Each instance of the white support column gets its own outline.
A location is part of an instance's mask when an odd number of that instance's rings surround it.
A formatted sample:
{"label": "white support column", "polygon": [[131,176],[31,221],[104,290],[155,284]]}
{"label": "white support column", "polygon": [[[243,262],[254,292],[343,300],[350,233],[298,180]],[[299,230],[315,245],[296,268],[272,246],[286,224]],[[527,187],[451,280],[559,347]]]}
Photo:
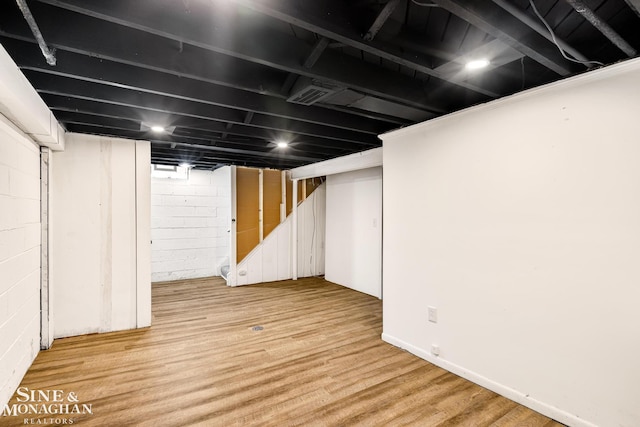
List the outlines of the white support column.
{"label": "white support column", "polygon": [[136,180],[135,189],[136,205],[135,203],[136,216],[136,327],[141,328],[151,326],[152,316],[151,297],[151,177],[150,173],[151,155],[150,141],[136,141],[135,148],[135,174]]}
{"label": "white support column", "polygon": [[230,236],[229,269],[227,284],[230,286],[236,286],[237,280],[237,224],[236,220],[237,212],[237,191],[236,166],[231,166],[230,178],[231,182],[231,211]]}
{"label": "white support column", "polygon": [[40,348],[44,350],[50,348],[53,342],[53,319],[50,276],[50,265],[49,252],[50,230],[49,226],[50,222],[49,182],[51,174],[50,170],[51,150],[45,147],[41,147],[41,194],[41,296],[41,337]]}
{"label": "white support column", "polygon": [[259,213],[259,240],[261,243],[264,239],[264,186],[263,188],[264,180],[264,172],[261,168],[259,171]]}
{"label": "white support column", "polygon": [[292,276],[293,280],[298,280],[298,267],[297,244],[297,234],[298,230],[297,217],[297,207],[298,203],[297,192],[298,180],[293,180],[292,197],[292,237],[291,252],[292,260]]}

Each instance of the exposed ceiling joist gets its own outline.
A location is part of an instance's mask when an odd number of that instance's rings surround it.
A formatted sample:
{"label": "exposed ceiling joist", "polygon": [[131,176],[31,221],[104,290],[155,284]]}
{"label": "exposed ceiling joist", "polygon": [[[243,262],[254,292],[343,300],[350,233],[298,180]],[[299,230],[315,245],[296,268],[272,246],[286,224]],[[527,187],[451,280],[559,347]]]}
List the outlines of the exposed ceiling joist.
{"label": "exposed ceiling joist", "polygon": [[[266,141],[272,141],[276,139],[275,133],[269,130],[242,125],[233,126],[215,121],[179,115],[162,113],[142,107],[117,105],[109,103],[102,103],[96,100],[87,100],[43,93],[42,97],[56,114],[60,112],[80,113],[103,117],[127,120],[144,121],[151,123],[165,123],[169,121],[178,128],[172,133],[175,135],[184,134],[183,129],[189,129],[206,134],[206,139],[217,139],[224,140],[224,134],[235,138],[239,137],[251,139],[255,142]],[[356,151],[362,148],[362,144],[330,140],[291,133],[277,135],[279,138],[306,147],[317,147],[325,150],[338,152],[347,151]],[[230,138],[224,142],[235,143]]]}
{"label": "exposed ceiling joist", "polygon": [[400,0],[389,0],[378,15],[373,23],[369,29],[364,36],[364,40],[368,41],[372,41],[380,30],[384,24],[395,10],[400,2]]}
{"label": "exposed ceiling joist", "polygon": [[297,120],[378,135],[385,127],[377,121],[338,113],[330,110],[312,106],[304,109],[295,106],[282,99],[240,90],[233,88],[183,78],[167,73],[150,70],[143,75],[132,65],[122,64],[61,50],[57,51],[61,60],[56,67],[49,67],[43,59],[28,54],[29,42],[0,38],[1,42],[21,69],[31,70],[126,88],[146,91],[150,93],[225,107],[232,107],[293,120]]}
{"label": "exposed ceiling joist", "polygon": [[[267,158],[288,160],[311,161],[317,161],[317,158],[287,154],[272,151],[270,152],[258,152],[246,150],[231,149],[217,146],[212,146],[199,144],[183,143],[176,143],[177,146],[187,147],[193,149],[199,149],[219,153],[225,153],[242,154],[253,157],[255,156]],[[163,143],[160,141],[155,141],[158,143]]]}
{"label": "exposed ceiling joist", "polygon": [[[276,132],[275,137],[278,131],[295,133],[312,136],[358,143],[365,145],[376,145],[378,140],[376,136],[353,131],[300,122],[296,122],[271,116],[261,115],[254,115],[250,123],[244,123],[246,113],[238,110],[184,100],[169,98],[159,95],[134,91],[122,88],[87,82],[79,81],[58,76],[26,71],[31,81],[39,92],[73,97],[81,99],[92,99],[119,105],[140,107],[155,111],[175,114],[226,123],[243,124],[272,130]],[[166,122],[166,126],[172,125]]]}
{"label": "exposed ceiling joist", "polygon": [[[172,144],[182,147],[194,156],[201,156],[204,149],[212,154],[206,157],[209,161],[213,160],[217,162],[229,164],[242,164],[259,166],[263,166],[267,162],[276,167],[291,167],[309,163],[318,160],[316,158],[305,156],[298,156],[286,154],[274,150],[270,152],[262,152],[247,150],[228,149],[212,145],[194,143],[187,138],[177,138],[177,140],[166,140],[156,137],[152,137],[148,138],[152,145],[152,153],[157,152],[159,145],[165,145],[167,150],[177,150],[170,148]],[[100,135],[114,135],[113,133],[94,125],[79,124],[71,123],[68,130],[72,132],[97,134]],[[139,136],[136,132],[128,130],[123,130],[116,135],[125,138],[135,139]],[[162,157],[171,158],[176,158],[174,151],[167,151],[167,155]],[[192,160],[183,157],[181,161],[187,161]]]}
{"label": "exposed ceiling joist", "polygon": [[469,77],[469,71],[465,69],[465,64],[474,59],[481,58],[490,58],[490,64],[484,70],[484,72],[501,66],[517,60],[525,56],[520,52],[515,50],[498,39],[494,40],[468,52],[452,61],[446,63],[436,68],[437,71],[444,75],[448,75],[450,80],[459,79],[464,79]]}
{"label": "exposed ceiling joist", "polygon": [[[531,0],[351,0],[26,0],[48,45],[56,50],[57,65],[46,64],[32,33],[15,1],[0,2],[0,42],[63,126],[70,131],[152,141],[152,160],[172,165],[187,162],[205,170],[229,164],[263,167],[289,168],[381,146],[377,136],[394,128],[425,120],[586,71],[572,60],[597,60],[598,65],[612,64],[628,57],[564,1],[534,0],[541,7],[537,13]],[[638,27],[640,0],[583,0],[602,21],[612,28],[634,49],[640,46]],[[473,71],[466,66],[474,60],[484,60],[487,67]],[[285,139],[290,143],[286,149],[276,148],[275,140]],[[151,131],[153,125],[164,125],[166,132]]]}
{"label": "exposed ceiling joist", "polygon": [[574,58],[578,60],[587,62],[590,60],[573,47],[559,37],[555,36],[555,41],[552,35],[542,23],[537,21],[515,5],[510,0],[491,0],[495,3],[532,29],[552,43],[557,42],[560,47]]}
{"label": "exposed ceiling joist", "polygon": [[519,28],[516,18],[492,2],[481,2],[469,0],[433,0],[436,4],[507,44],[560,75],[565,76],[571,74],[574,67],[560,55],[556,47],[545,38],[536,33],[526,34],[521,31],[517,34],[508,30]]}
{"label": "exposed ceiling joist", "polygon": [[304,68],[312,68],[320,57],[327,47],[329,43],[329,39],[325,37],[320,37],[314,46],[311,52],[304,62]]}
{"label": "exposed ceiling joist", "polygon": [[625,0],[625,1],[632,10],[639,16],[640,16],[640,0]]}
{"label": "exposed ceiling joist", "polygon": [[297,26],[369,53],[451,84],[456,85],[483,95],[491,97],[500,96],[494,92],[465,81],[448,81],[446,76],[441,75],[423,60],[421,60],[414,55],[400,52],[391,52],[374,41],[366,42],[356,32],[347,30],[334,24],[330,20],[301,11],[296,2],[291,0],[275,0],[267,2],[256,0],[232,0],[235,2],[269,16]]}
{"label": "exposed ceiling joist", "polygon": [[[329,44],[329,40],[324,37],[320,37],[309,54],[305,60],[303,64],[305,68],[312,68],[325,50]],[[289,73],[282,87],[282,94],[288,95],[290,91],[294,85],[296,81],[299,76],[294,73]]]}
{"label": "exposed ceiling joist", "polygon": [[[174,142],[188,137],[190,142],[199,143],[212,143],[219,147],[234,148],[256,151],[272,151],[273,143],[265,144],[263,140],[234,136],[225,140],[205,128],[199,129],[191,127],[187,129],[176,129],[170,137]],[[66,125],[71,124],[100,126],[109,129],[125,130],[134,132],[138,131],[138,125],[136,121],[123,117],[116,117],[112,115],[105,115],[89,113],[82,111],[71,111],[70,109],[52,108],[57,119]],[[291,142],[291,146],[297,149],[303,148],[306,157],[320,159],[328,151],[332,151],[337,155],[352,151],[342,147],[337,147],[327,151],[327,147],[307,142]],[[157,138],[158,136],[150,131],[141,131],[138,138]]]}
{"label": "exposed ceiling joist", "polygon": [[248,124],[250,124],[253,119],[254,115],[254,112],[252,111],[248,111],[250,112],[247,112],[244,119],[243,118],[243,123]]}
{"label": "exposed ceiling joist", "polygon": [[[180,2],[165,0],[137,0],[133,2],[121,0],[104,1],[96,0],[40,0],[45,3],[96,18],[95,26],[104,26],[106,21],[166,38],[190,44],[200,48],[287,72],[324,80],[369,94],[436,113],[447,111],[429,100],[427,88],[419,81],[361,61],[338,52],[326,51],[311,69],[304,67],[303,61],[294,59],[308,57],[309,47],[305,41],[274,31],[243,14],[237,14],[230,20],[223,16],[200,16],[196,13],[187,14],[179,10]],[[71,14],[64,17],[66,27],[87,26],[86,22]],[[171,13],[172,19],[160,20],[156,17]],[[218,8],[229,8],[228,2],[216,3]],[[134,44],[139,34],[135,34],[126,38]],[[243,28],[239,33],[235,28]],[[193,59],[196,64],[202,61]]]}

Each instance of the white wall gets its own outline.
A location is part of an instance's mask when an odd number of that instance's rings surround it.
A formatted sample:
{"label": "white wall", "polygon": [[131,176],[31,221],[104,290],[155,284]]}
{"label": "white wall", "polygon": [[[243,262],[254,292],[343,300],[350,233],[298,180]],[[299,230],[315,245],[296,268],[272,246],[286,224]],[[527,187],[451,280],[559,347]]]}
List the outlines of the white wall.
{"label": "white wall", "polygon": [[212,171],[191,170],[189,180],[162,178],[153,178],[151,187],[152,199],[152,278],[153,282],[215,276],[219,275],[218,267],[229,257],[229,243],[231,188],[229,167],[225,167]]}
{"label": "white wall", "polygon": [[[238,264],[235,275],[229,282],[230,286],[244,285],[290,279],[292,278],[291,252],[292,226],[292,215],[289,215],[284,222],[280,224],[253,250]],[[322,275],[325,270],[325,217],[326,183],[318,187],[302,202],[298,206],[298,251],[297,255],[298,269],[298,277],[306,277]]]}
{"label": "white wall", "polygon": [[235,280],[230,280],[228,285],[235,286],[276,281],[281,280],[291,279],[292,275],[291,268],[291,232],[292,216],[290,215],[284,222],[280,224],[253,250],[240,262],[235,270]]}
{"label": "white wall", "polygon": [[326,280],[381,298],[382,294],[382,166],[327,176],[326,205]]}
{"label": "white wall", "polygon": [[[53,153],[55,165],[52,175],[51,223],[56,232],[51,249],[52,268],[51,273],[56,285],[53,291],[53,304],[55,308],[54,336],[59,337],[98,332],[105,332],[147,326],[150,322],[150,288],[148,231],[150,220],[148,216],[149,190],[149,160],[150,146],[148,142],[75,134],[68,134],[65,151]],[[137,173],[142,168],[145,174]]]}
{"label": "white wall", "polygon": [[20,131],[0,114],[0,407],[8,401],[37,354],[40,347],[40,193],[40,163],[39,148]]}
{"label": "white wall", "polygon": [[[634,60],[395,132],[384,136],[384,339],[570,425],[633,426],[640,425],[640,309],[640,143],[637,126],[640,109],[640,61]],[[438,309],[438,324],[427,321],[427,305]],[[440,345],[440,358],[430,354],[432,344]]]}
{"label": "white wall", "polygon": [[298,225],[297,235],[298,241],[297,247],[298,255],[298,268],[297,266],[298,277],[307,277],[323,275],[325,272],[325,243],[326,211],[326,184],[321,184],[302,202],[298,206],[298,211],[297,215]]}

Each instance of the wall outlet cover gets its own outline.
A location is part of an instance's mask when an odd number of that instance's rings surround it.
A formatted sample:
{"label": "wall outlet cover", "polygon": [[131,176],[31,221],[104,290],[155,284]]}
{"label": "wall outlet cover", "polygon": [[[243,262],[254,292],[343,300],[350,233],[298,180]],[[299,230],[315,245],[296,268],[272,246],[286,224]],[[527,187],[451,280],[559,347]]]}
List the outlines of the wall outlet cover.
{"label": "wall outlet cover", "polygon": [[437,308],[430,306],[428,308],[428,320],[433,323],[437,323],[438,319],[437,318]]}

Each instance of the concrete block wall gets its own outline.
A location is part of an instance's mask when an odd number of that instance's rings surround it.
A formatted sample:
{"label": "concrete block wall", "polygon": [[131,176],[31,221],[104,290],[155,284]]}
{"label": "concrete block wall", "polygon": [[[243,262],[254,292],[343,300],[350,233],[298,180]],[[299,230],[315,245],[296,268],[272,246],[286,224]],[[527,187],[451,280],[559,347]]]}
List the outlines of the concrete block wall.
{"label": "concrete block wall", "polygon": [[152,247],[152,282],[215,276],[219,275],[218,268],[229,256],[229,239],[231,195],[230,168],[224,167],[213,171],[192,170],[188,180],[161,178],[153,178],[151,185],[151,211],[152,223],[151,227]]}
{"label": "concrete block wall", "polygon": [[40,345],[40,199],[40,160],[39,149],[35,144],[0,115],[0,407],[8,401],[39,351]]}

